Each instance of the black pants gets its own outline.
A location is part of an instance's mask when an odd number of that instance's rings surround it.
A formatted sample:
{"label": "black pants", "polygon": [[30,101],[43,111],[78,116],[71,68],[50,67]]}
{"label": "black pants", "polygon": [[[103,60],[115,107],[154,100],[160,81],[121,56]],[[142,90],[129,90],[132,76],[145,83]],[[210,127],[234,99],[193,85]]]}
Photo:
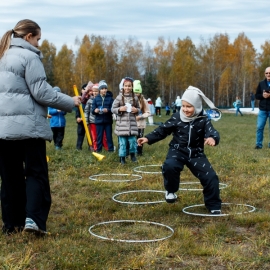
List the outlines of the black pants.
{"label": "black pants", "polygon": [[26,217],[33,219],[41,230],[46,231],[46,224],[51,204],[51,198],[48,174],[48,169],[46,157],[46,142],[42,139],[28,139],[24,140],[0,140],[0,173],[2,181],[1,184],[1,200],[2,218],[4,225],[7,229],[24,226]]}
{"label": "black pants", "polygon": [[81,122],[77,124],[77,139],[76,148],[80,150],[82,149],[82,147],[85,135],[85,129],[83,123],[84,122]]}
{"label": "black pants", "polygon": [[179,151],[174,149],[170,148],[165,161],[162,167],[162,171],[164,180],[164,186],[167,191],[173,193],[179,191],[180,178],[180,174],[183,169],[185,164],[189,168],[193,175],[199,179],[203,187],[204,202],[207,209],[210,210],[217,210],[221,209],[221,203],[219,185],[219,180],[209,161],[205,156],[197,158],[190,158]]}
{"label": "black pants", "polygon": [[[138,134],[137,139],[142,138],[144,135],[144,129],[138,129]],[[142,146],[138,146],[137,144],[137,154],[142,155],[143,145]]]}
{"label": "black pants", "polygon": [[51,129],[53,133],[53,137],[54,145],[58,147],[62,147],[63,146],[63,142],[65,131],[65,127],[51,127]]}

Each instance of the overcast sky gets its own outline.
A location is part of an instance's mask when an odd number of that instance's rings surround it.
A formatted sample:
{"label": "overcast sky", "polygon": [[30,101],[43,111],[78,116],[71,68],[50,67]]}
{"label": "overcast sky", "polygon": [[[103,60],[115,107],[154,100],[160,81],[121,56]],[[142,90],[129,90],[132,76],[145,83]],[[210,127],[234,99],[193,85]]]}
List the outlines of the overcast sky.
{"label": "overcast sky", "polygon": [[262,0],[151,0],[138,0],[132,1],[111,0],[0,0],[0,37],[8,30],[12,29],[19,20],[27,18],[36,21],[42,29],[42,40],[46,39],[60,49],[63,44],[67,44],[69,48],[78,49],[74,44],[76,36],[81,40],[85,34],[112,37],[120,41],[133,37],[144,44],[148,41],[152,48],[160,36],[175,42],[178,38],[183,39],[189,36],[196,46],[200,43],[200,38],[207,39],[212,38],[216,33],[228,34],[232,43],[241,31],[250,39],[257,51],[261,51],[260,47],[266,40],[270,40],[269,17],[269,7],[270,1]]}

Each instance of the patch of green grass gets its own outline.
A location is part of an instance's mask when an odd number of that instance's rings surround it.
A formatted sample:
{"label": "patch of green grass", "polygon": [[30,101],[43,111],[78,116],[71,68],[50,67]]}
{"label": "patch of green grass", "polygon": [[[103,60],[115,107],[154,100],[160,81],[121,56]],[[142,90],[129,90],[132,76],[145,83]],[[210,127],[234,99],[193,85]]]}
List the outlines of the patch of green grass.
{"label": "patch of green grass", "polygon": [[[89,151],[85,140],[82,151],[76,151],[76,126],[74,114],[67,114],[67,124],[63,150],[55,152],[53,143],[47,143],[47,153],[49,157],[49,172],[53,202],[47,224],[49,235],[44,238],[37,238],[33,235],[19,234],[10,236],[0,235],[0,269],[143,269],[270,269],[270,234],[269,175],[270,151],[267,147],[268,143],[268,128],[265,129],[264,149],[255,150],[256,116],[246,114],[242,117],[224,113],[221,120],[213,123],[220,133],[221,141],[217,147],[205,147],[206,154],[219,176],[221,182],[229,186],[221,190],[221,197],[224,203],[245,204],[256,206],[256,212],[241,215],[237,214],[221,217],[202,217],[188,215],[182,212],[182,208],[195,204],[203,204],[202,191],[178,191],[178,201],[174,204],[163,203],[139,205],[121,204],[112,200],[113,195],[120,192],[139,190],[157,190],[164,191],[162,175],[133,172],[134,167],[148,165],[162,165],[167,153],[170,137],[151,146],[145,145],[142,157],[138,157],[138,163],[132,163],[128,158],[125,166],[120,165],[117,153],[101,152],[106,158],[99,162]],[[88,231],[90,226],[102,222],[117,220],[138,220],[162,223],[175,229],[173,236],[166,240],[153,243],[125,243],[103,240],[93,236]],[[119,224],[95,227],[95,233],[111,238],[142,239],[162,238],[169,233],[166,228],[151,226],[143,223]],[[163,193],[129,193],[118,197],[119,200],[136,202],[141,201],[163,200]],[[129,175],[116,177],[124,180],[132,179],[131,173],[141,175],[143,179],[135,181],[111,182],[101,181],[117,173]],[[185,167],[181,175],[180,182],[199,182]],[[224,207],[222,211],[230,213],[246,212],[248,208],[233,205]],[[89,175],[106,174],[105,178],[99,177],[97,181],[90,180]],[[160,171],[159,166],[141,169],[147,171]],[[153,130],[156,126],[147,126],[145,134]],[[163,116],[154,120],[165,122],[166,118]],[[205,211],[204,206],[193,211]],[[117,147],[117,137],[114,135],[114,142]],[[190,188],[201,188],[196,184]]]}

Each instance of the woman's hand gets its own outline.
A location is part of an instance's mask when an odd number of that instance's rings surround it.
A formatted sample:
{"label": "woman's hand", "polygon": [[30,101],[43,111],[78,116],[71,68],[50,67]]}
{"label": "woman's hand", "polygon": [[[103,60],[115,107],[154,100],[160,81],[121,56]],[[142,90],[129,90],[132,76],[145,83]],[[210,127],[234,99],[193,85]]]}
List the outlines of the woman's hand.
{"label": "woman's hand", "polygon": [[74,96],[73,98],[72,96],[74,103],[74,104],[76,107],[80,107],[79,106],[81,103],[81,96]]}

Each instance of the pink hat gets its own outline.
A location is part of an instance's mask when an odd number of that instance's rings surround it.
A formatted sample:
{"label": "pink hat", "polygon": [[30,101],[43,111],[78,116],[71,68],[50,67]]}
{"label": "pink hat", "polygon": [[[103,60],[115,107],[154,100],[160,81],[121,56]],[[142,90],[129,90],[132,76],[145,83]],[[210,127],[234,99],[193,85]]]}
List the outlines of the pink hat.
{"label": "pink hat", "polygon": [[91,90],[94,84],[90,81],[89,81],[85,89],[85,90],[89,90],[87,91]]}
{"label": "pink hat", "polygon": [[100,84],[96,83],[92,86],[92,89],[99,89],[99,85]]}

